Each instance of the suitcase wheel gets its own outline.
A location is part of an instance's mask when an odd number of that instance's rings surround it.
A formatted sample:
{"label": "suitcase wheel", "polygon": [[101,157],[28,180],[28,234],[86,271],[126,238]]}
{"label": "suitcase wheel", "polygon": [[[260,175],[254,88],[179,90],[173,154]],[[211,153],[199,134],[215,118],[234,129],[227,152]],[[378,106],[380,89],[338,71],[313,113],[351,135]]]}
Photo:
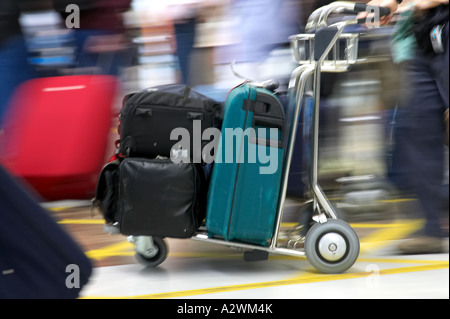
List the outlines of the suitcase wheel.
{"label": "suitcase wheel", "polygon": [[158,237],[144,236],[139,236],[134,239],[134,243],[136,246],[136,254],[135,256],[138,261],[145,266],[151,268],[156,267],[163,262],[166,258],[168,253],[168,249],[166,243],[163,239]]}
{"label": "suitcase wheel", "polygon": [[322,223],[318,223],[312,226],[305,239],[305,251],[307,259],[312,266],[321,272],[326,273],[335,274],[344,272],[354,264],[359,254],[359,240],[354,230],[344,221],[337,219],[332,219]]}
{"label": "suitcase wheel", "polygon": [[268,255],[269,255],[267,252],[259,250],[252,250],[250,251],[246,251],[243,256],[244,260],[244,261],[248,262],[257,261],[263,261],[268,259]]}

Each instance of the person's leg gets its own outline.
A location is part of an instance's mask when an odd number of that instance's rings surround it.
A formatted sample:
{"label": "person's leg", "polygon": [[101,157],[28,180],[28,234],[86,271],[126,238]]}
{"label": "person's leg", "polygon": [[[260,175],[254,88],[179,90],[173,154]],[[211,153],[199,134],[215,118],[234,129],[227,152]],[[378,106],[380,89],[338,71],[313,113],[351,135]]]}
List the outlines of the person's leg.
{"label": "person's leg", "polygon": [[181,75],[181,79],[182,83],[187,84],[189,83],[190,71],[189,67],[190,63],[190,58],[194,45],[195,41],[196,23],[196,19],[188,19],[186,22],[174,24],[174,30],[176,38],[177,51],[177,55],[179,62]]}
{"label": "person's leg", "polygon": [[[407,120],[411,122],[409,151],[407,155],[411,161],[412,167],[411,171],[414,190],[418,199],[418,207],[425,219],[425,226],[423,232],[424,237],[400,247],[405,253],[415,253],[438,252],[442,249],[442,244],[439,238],[442,236],[441,227],[441,218],[445,205],[445,200],[442,195],[442,189],[444,158],[444,131],[443,114],[445,107],[445,102],[441,94],[439,81],[432,70],[436,60],[419,56],[409,66],[409,72],[412,82],[412,87],[410,93],[408,109],[409,116]],[[448,68],[448,64],[441,66]]]}
{"label": "person's leg", "polygon": [[413,182],[413,172],[411,155],[413,124],[412,120],[413,116],[410,106],[411,92],[411,81],[409,70],[412,60],[399,64],[398,68],[400,72],[400,84],[397,101],[397,106],[391,119],[392,131],[392,136],[391,147],[388,160],[388,169],[389,179],[404,196],[411,196],[414,191]]}

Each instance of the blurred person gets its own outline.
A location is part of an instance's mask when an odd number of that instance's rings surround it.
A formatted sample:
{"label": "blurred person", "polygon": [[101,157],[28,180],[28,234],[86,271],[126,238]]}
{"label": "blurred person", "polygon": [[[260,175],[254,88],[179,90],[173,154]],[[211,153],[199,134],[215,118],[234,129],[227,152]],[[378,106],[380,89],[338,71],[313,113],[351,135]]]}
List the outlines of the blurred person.
{"label": "blurred person", "polygon": [[285,47],[289,45],[289,36],[299,33],[304,30],[301,21],[301,1],[295,0],[235,0],[229,2],[227,13],[228,18],[235,21],[234,26],[232,31],[234,43],[217,49],[217,60],[221,63],[227,63],[234,62],[242,64],[248,64],[248,70],[239,70],[240,73],[246,76],[248,71],[248,77],[255,80],[267,80],[265,79],[258,79],[257,69],[257,65],[267,59],[273,50],[281,47]]}
{"label": "blurred person", "polygon": [[[442,231],[441,218],[443,213],[448,211],[448,190],[443,192],[445,127],[444,122],[444,113],[449,107],[449,98],[448,75],[449,65],[448,0],[411,1],[403,0],[401,17],[405,17],[397,22],[397,29],[393,37],[393,53],[395,61],[400,64],[403,75],[396,120],[392,175],[403,191],[412,191],[418,200],[418,208],[425,219],[425,225],[421,234],[400,244],[399,251],[406,254],[429,253],[438,253],[443,251],[443,236],[449,236]],[[368,4],[389,7],[392,15],[380,21],[385,24],[389,22],[398,5],[397,0],[373,0]],[[432,44],[432,37],[440,37],[441,43],[437,46]]]}
{"label": "blurred person", "polygon": [[269,53],[275,48],[285,45],[289,43],[288,37],[301,31],[297,23],[300,12],[299,7],[299,3],[291,0],[241,0],[234,2],[232,9],[234,14],[240,16],[240,23],[238,27],[238,32],[241,36],[240,53],[240,58],[244,61],[260,61],[266,59]]}
{"label": "blurred person", "polygon": [[67,25],[67,21],[71,21],[71,16],[74,12],[67,9],[69,5],[77,5],[79,9],[79,27],[75,26],[73,29],[75,33],[75,43],[77,50],[76,57],[77,63],[76,68],[84,68],[95,67],[99,68],[101,73],[106,74],[119,75],[121,67],[127,66],[131,63],[133,51],[129,41],[125,35],[125,28],[122,14],[131,8],[131,4],[132,0],[52,0],[56,11],[60,13],[67,27],[72,27]]}
{"label": "blurred person", "polygon": [[25,41],[19,20],[21,12],[38,10],[48,6],[48,1],[39,0],[0,0],[0,80],[2,84],[0,87],[0,126],[7,110],[10,98],[17,87],[23,82],[36,76],[35,72],[28,62],[28,53]]}
{"label": "blurred person", "polygon": [[[175,54],[178,58],[179,68],[178,81],[193,86],[200,84],[204,84],[205,79],[213,77],[211,69],[212,69],[211,60],[206,52],[200,53],[200,48],[204,47],[206,38],[207,46],[212,46],[210,49],[217,43],[223,42],[223,39],[219,39],[224,34],[216,34],[216,39],[209,38],[215,33],[215,30],[207,30],[203,27],[209,22],[221,19],[222,11],[225,8],[234,0],[176,0],[167,6],[170,16],[173,21],[174,32],[176,44],[176,50]],[[202,69],[198,69],[198,61]],[[195,75],[193,71],[193,67],[195,70]]]}
{"label": "blurred person", "polygon": [[178,59],[179,67],[179,81],[184,84],[189,84],[190,72],[190,58],[193,50],[196,37],[197,26],[199,18],[199,12],[202,1],[196,0],[183,0],[170,6],[171,14],[173,21],[174,31],[176,43],[176,55]]}

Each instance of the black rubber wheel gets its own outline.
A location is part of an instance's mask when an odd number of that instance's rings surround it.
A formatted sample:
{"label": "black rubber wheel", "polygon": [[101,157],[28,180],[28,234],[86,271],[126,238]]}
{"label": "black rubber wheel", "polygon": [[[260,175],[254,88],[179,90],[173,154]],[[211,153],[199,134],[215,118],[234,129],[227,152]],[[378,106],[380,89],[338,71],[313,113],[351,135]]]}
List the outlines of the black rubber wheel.
{"label": "black rubber wheel", "polygon": [[331,219],[324,223],[318,223],[312,226],[305,239],[305,250],[306,256],[310,264],[320,272],[332,274],[342,273],[349,269],[356,261],[359,255],[360,245],[358,237],[354,230],[344,221],[337,219]]}
{"label": "black rubber wheel", "polygon": [[153,242],[156,247],[158,251],[156,255],[150,258],[147,257],[140,253],[136,253],[135,258],[142,264],[147,267],[152,268],[156,267],[166,260],[166,258],[168,253],[168,249],[165,240],[161,238],[157,237],[153,237]]}
{"label": "black rubber wheel", "polygon": [[244,261],[248,262],[261,261],[267,260],[269,255],[268,252],[260,250],[258,250],[254,249],[256,250],[246,251],[243,256]]}

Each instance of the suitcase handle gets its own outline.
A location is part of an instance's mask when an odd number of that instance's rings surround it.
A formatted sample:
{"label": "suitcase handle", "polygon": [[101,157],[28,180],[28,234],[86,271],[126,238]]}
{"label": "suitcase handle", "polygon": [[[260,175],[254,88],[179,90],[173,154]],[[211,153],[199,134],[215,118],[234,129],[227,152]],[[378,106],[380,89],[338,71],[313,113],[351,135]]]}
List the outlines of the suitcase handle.
{"label": "suitcase handle", "polygon": [[195,112],[187,112],[187,119],[198,120],[203,120],[203,113]]}
{"label": "suitcase handle", "polygon": [[271,94],[261,93],[262,92],[257,92],[255,100],[245,99],[243,105],[243,110],[252,112],[256,115],[259,115],[269,117],[285,119],[285,115],[280,101],[276,97]]}
{"label": "suitcase handle", "polygon": [[152,116],[152,109],[148,108],[136,108],[135,114],[138,116],[148,117]]}
{"label": "suitcase handle", "polygon": [[[283,137],[284,133],[285,121],[282,119],[264,116],[261,116],[254,114],[252,126],[254,130],[251,134],[250,142],[255,144],[269,146],[275,146],[279,148],[283,148],[284,143],[283,142],[284,138]],[[280,133],[277,140],[270,140],[271,136],[266,134],[265,138],[257,137],[256,135],[258,128],[274,128],[278,129]]]}
{"label": "suitcase handle", "polygon": [[[285,130],[285,116],[283,108],[279,100],[271,93],[256,91],[256,100],[245,100],[243,107],[243,110],[253,112],[253,119],[252,126],[254,129],[259,126],[265,128],[276,128],[280,130],[280,135],[276,141],[277,147],[282,149],[283,145],[283,137]],[[273,142],[275,142],[268,137],[264,138],[256,137],[256,131],[253,131],[250,138],[250,142],[256,144],[261,145],[272,146]]]}

